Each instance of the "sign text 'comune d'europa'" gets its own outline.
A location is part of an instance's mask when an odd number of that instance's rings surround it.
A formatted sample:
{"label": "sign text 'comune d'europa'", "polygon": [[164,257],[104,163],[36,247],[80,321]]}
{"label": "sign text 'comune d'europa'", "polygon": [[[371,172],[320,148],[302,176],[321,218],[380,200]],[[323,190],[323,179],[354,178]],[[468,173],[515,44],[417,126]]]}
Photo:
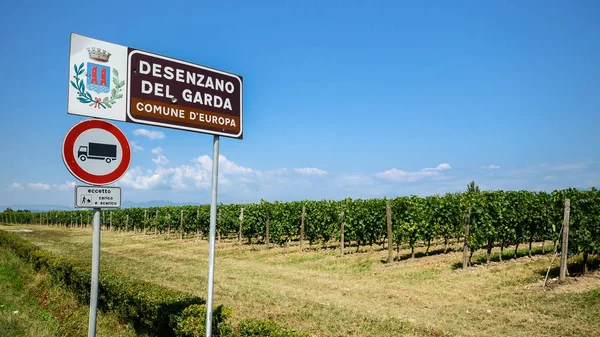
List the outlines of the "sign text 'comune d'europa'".
{"label": "sign text 'comune d'europa'", "polygon": [[129,54],[130,88],[130,104],[129,108],[130,116],[135,122],[140,120],[172,125],[174,124],[192,130],[202,129],[221,133],[238,138],[242,137],[242,79],[235,75],[164,57],[135,50]]}

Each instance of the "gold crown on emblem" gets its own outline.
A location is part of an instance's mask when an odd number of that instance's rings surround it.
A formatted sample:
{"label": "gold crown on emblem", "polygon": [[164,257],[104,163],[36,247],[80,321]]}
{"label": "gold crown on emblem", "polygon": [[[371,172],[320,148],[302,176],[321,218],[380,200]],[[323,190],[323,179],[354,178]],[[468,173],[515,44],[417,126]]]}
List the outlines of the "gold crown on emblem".
{"label": "gold crown on emblem", "polygon": [[108,52],[99,48],[91,47],[92,48],[87,48],[89,55],[90,58],[98,61],[107,62],[111,54]]}

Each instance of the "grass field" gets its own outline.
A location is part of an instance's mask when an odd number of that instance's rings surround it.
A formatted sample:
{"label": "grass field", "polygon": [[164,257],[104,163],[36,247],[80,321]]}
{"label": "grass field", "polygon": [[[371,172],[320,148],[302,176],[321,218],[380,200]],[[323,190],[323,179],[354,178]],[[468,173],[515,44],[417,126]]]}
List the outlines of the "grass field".
{"label": "grass field", "polygon": [[[337,249],[298,251],[297,245],[287,248],[240,245],[225,240],[217,245],[215,279],[215,304],[225,304],[234,310],[237,319],[250,317],[273,319],[282,325],[320,336],[600,336],[600,273],[595,272],[583,277],[572,278],[564,284],[553,283],[545,291],[541,286],[551,258],[550,254],[541,254],[503,262],[492,262],[489,266],[479,265],[466,270],[456,269],[457,263],[461,261],[462,253],[454,252],[398,261],[390,264],[382,264],[388,253],[378,248],[354,253],[355,249],[347,249],[351,253],[341,258]],[[207,241],[170,239],[156,236],[103,231],[101,263],[132,276],[206,297]],[[60,254],[91,261],[91,230],[55,228],[32,226],[0,226],[0,230],[27,228],[34,231],[19,233],[44,248]],[[406,256],[410,251],[402,250],[399,255]]]}
{"label": "grass field", "polygon": [[37,336],[41,337],[58,336],[58,323],[47,310],[40,308],[34,299],[30,298],[27,294],[27,289],[28,285],[34,282],[34,275],[33,270],[11,253],[4,248],[0,248],[0,336],[9,337]]}
{"label": "grass field", "polygon": [[[43,272],[38,273],[29,265],[20,259],[10,251],[0,247],[0,337],[24,337],[87,336],[89,307],[78,303],[72,293],[58,286],[51,284],[49,276]],[[136,337],[133,327],[119,323],[115,315],[111,313],[100,313],[98,317],[98,337]]]}

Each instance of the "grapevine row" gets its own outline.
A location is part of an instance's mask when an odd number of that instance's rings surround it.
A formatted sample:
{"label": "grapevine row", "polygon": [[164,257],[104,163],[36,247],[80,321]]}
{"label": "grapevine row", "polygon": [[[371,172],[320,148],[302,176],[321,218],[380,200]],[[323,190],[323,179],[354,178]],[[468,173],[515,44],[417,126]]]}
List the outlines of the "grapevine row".
{"label": "grapevine row", "polygon": [[[558,242],[563,218],[564,199],[571,199],[570,234],[569,250],[573,253],[591,254],[600,250],[600,191],[592,187],[588,190],[567,189],[555,191],[551,193],[523,191],[475,191],[423,197],[405,196],[388,199],[354,199],[313,201],[271,202],[263,201],[253,204],[218,204],[217,230],[220,236],[235,236],[249,243],[273,243],[282,245],[299,238],[304,218],[303,238],[311,244],[326,244],[334,240],[339,242],[343,233],[345,242],[351,242],[358,247],[384,242],[387,236],[386,205],[389,201],[392,214],[393,241],[398,250],[403,243],[413,249],[421,241],[428,249],[432,243],[441,240],[447,245],[450,240],[464,238],[465,218],[469,218],[470,232],[466,239],[471,252],[484,248],[489,253],[494,246],[502,250],[509,245],[529,244],[530,252],[532,242],[543,240]],[[173,206],[142,208],[130,208],[102,211],[101,223],[108,228],[121,231],[132,231],[148,233],[176,233],[183,237],[191,235],[207,235],[209,229],[210,205],[194,206]],[[8,223],[21,223],[60,226],[88,226],[92,220],[92,212],[87,210],[36,212],[7,210],[0,214],[0,221]]]}

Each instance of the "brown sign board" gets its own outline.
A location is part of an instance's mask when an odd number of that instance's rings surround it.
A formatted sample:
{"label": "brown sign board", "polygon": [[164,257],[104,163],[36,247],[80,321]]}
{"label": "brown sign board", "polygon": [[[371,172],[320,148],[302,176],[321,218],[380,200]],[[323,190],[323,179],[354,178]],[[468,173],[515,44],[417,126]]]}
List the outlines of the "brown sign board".
{"label": "brown sign board", "polygon": [[243,139],[243,85],[241,76],[176,59],[79,35],[71,33],[68,113],[78,115],[186,130],[240,139]]}
{"label": "brown sign board", "polygon": [[194,64],[130,48],[128,54],[128,96],[127,121],[220,135],[241,139],[243,135],[242,130],[242,78],[236,75]]}

